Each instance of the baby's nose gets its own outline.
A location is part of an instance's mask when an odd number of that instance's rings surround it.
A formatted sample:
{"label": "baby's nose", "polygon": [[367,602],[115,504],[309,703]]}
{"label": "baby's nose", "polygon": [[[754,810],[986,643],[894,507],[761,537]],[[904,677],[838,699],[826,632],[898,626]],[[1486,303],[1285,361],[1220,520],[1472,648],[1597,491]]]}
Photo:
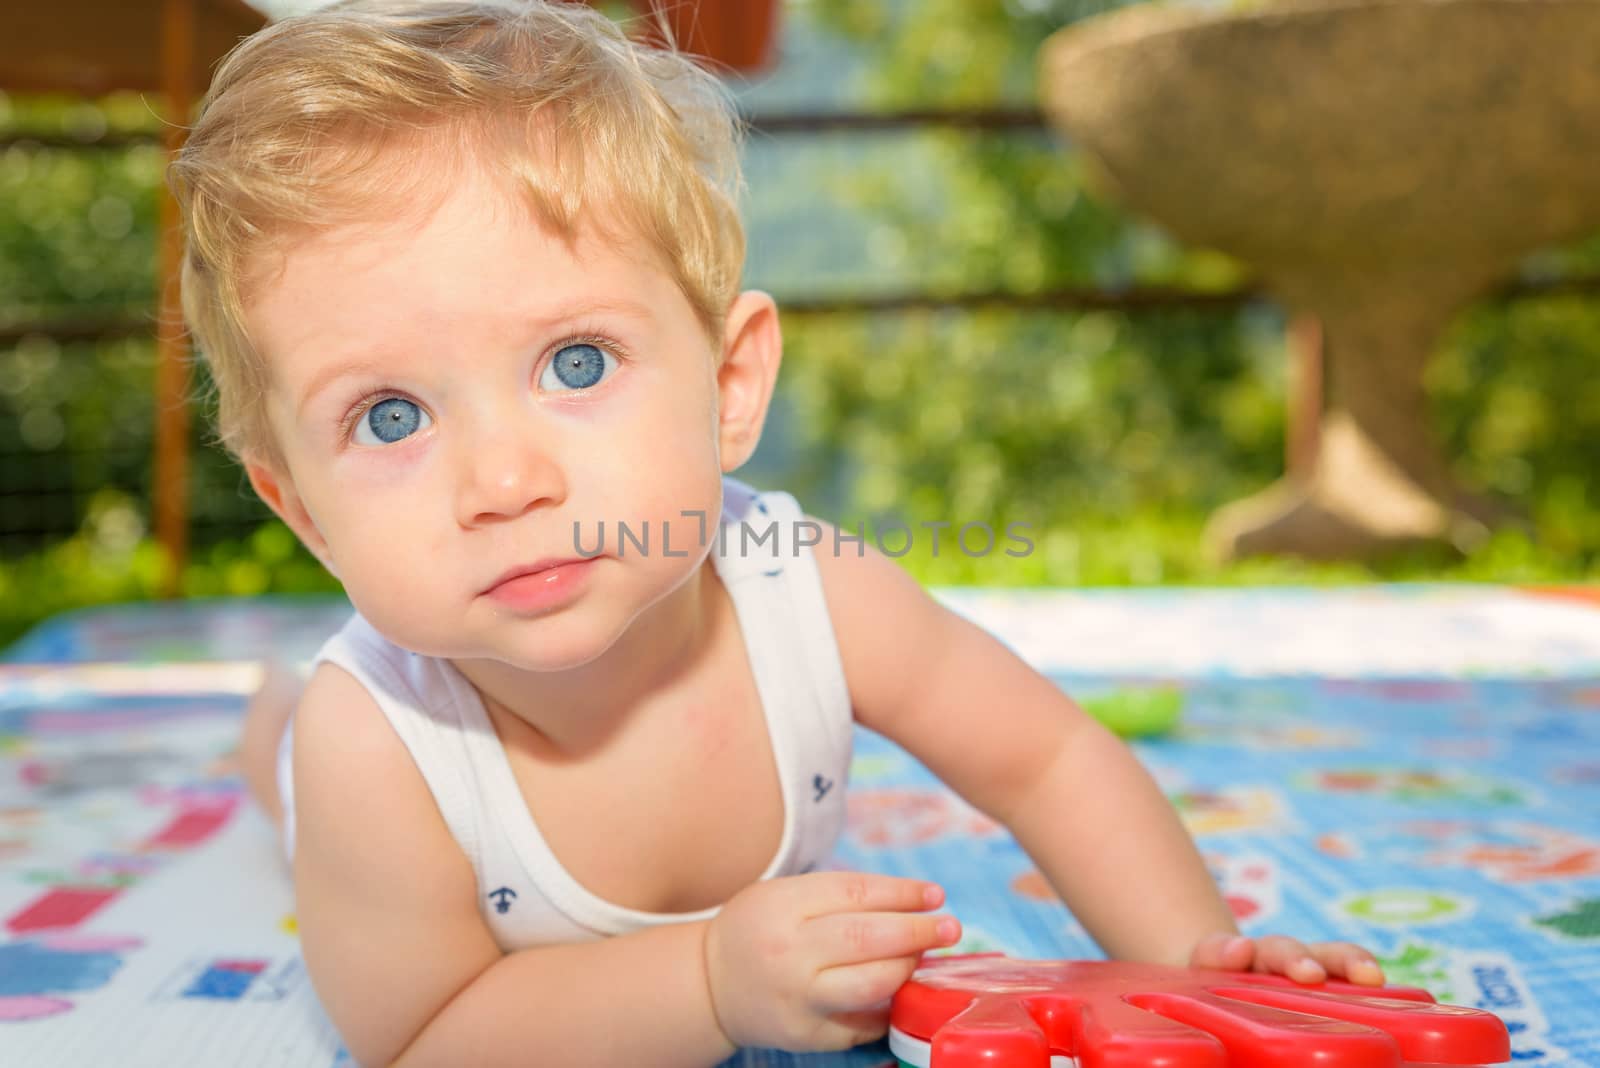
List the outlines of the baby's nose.
{"label": "baby's nose", "polygon": [[464,446],[458,459],[458,519],[463,526],[472,527],[520,516],[544,504],[560,501],[566,493],[564,474],[554,444],[529,427],[512,425],[497,433],[476,435]]}

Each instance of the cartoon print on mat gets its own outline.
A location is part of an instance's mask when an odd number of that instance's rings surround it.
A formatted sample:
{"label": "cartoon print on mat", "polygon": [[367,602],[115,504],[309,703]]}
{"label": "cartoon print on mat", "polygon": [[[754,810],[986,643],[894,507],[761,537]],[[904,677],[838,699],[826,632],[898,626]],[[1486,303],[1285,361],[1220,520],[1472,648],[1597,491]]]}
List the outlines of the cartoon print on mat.
{"label": "cartoon print on mat", "polygon": [[143,877],[158,870],[167,860],[160,854],[106,852],[90,854],[64,868],[17,869],[16,883],[43,886],[41,890],[4,918],[4,927],[13,935],[39,930],[58,930],[79,925],[114,901]]}
{"label": "cartoon print on mat", "polygon": [[146,944],[143,937],[85,934],[80,928],[178,856],[205,844],[228,825],[243,800],[242,785],[235,777],[211,777],[207,760],[236,733],[238,702],[230,697],[185,694],[87,695],[75,691],[31,694],[0,709],[0,731],[7,735],[0,793],[10,803],[0,813],[4,853],[12,858],[4,926],[14,940],[0,945],[0,1020],[26,1020],[57,1015],[73,1008],[75,994],[111,984],[129,950]]}
{"label": "cartoon print on mat", "polygon": [[35,741],[108,735],[142,729],[166,728],[191,720],[212,721],[224,725],[236,722],[240,704],[239,698],[181,694],[125,695],[105,694],[69,701],[42,700],[0,706],[0,736],[26,737]]}
{"label": "cartoon print on mat", "polygon": [[1532,923],[1544,932],[1560,939],[1581,942],[1600,941],[1600,897],[1592,897],[1575,901],[1566,910],[1533,917]]}
{"label": "cartoon print on mat", "polygon": [[1361,845],[1350,835],[1343,832],[1328,832],[1315,837],[1317,848],[1327,855],[1341,859],[1358,859],[1362,854]]}
{"label": "cartoon print on mat", "polygon": [[1263,751],[1326,751],[1360,749],[1369,743],[1366,734],[1353,728],[1309,723],[1283,723],[1259,724],[1244,722],[1214,723],[1198,722],[1182,727],[1183,741],[1237,747]]}
{"label": "cartoon print on mat", "polygon": [[1600,786],[1600,761],[1581,761],[1554,767],[1549,774],[1551,781],[1557,784],[1579,786]]}
{"label": "cartoon print on mat", "polygon": [[[125,883],[102,880],[99,885],[51,885],[5,918],[5,928],[12,934],[57,930],[73,927],[85,921],[117,898],[123,891]],[[23,880],[52,879],[56,873],[31,873],[36,877]]]}
{"label": "cartoon print on mat", "polygon": [[1276,916],[1281,906],[1279,869],[1274,861],[1259,855],[1232,856],[1208,852],[1204,858],[1236,920],[1241,924],[1250,924],[1269,920]]}
{"label": "cartoon print on mat", "polygon": [[1421,679],[1353,679],[1330,679],[1322,684],[1326,692],[1337,696],[1353,698],[1374,698],[1385,702],[1399,704],[1430,704],[1467,702],[1473,695],[1472,683],[1455,680]]}
{"label": "cartoon print on mat", "polygon": [[1229,720],[1263,726],[1268,722],[1300,717],[1306,699],[1299,688],[1257,681],[1242,684],[1226,679],[1208,680],[1205,688],[1197,690],[1197,696],[1203,700],[1203,706],[1224,709]]}
{"label": "cartoon print on mat", "polygon": [[1506,1025],[1511,1038],[1513,1063],[1549,1064],[1568,1061],[1567,1052],[1548,1041],[1548,1021],[1513,959],[1505,955],[1488,951],[1458,949],[1426,940],[1408,939],[1391,952],[1376,954],[1390,984],[1416,986],[1429,990],[1439,1001],[1464,1005],[1496,1013]]}
{"label": "cartoon print on mat", "polygon": [[[46,884],[44,889],[5,918],[5,928],[12,934],[69,928],[85,922],[143,879],[161,868],[174,857],[208,841],[231,820],[242,799],[236,786],[217,793],[202,786],[190,789],[144,791],[146,802],[160,806],[177,803],[171,817],[151,833],[146,825],[129,851],[88,849],[76,863],[63,870],[36,870],[21,873],[21,882]],[[96,833],[96,845],[115,824]]]}
{"label": "cartoon print on mat", "polygon": [[[14,802],[0,810],[0,854],[15,860],[9,875],[22,885],[23,896],[10,899],[4,926],[13,935],[73,928],[179,856],[204,845],[227,826],[243,801],[243,783],[215,760],[216,753],[236,741],[239,699],[185,680],[181,673],[98,666],[68,680],[48,675],[20,683],[0,706],[0,732],[7,740],[0,766],[0,800]],[[141,687],[140,692],[116,693],[116,686]],[[209,687],[210,673],[197,680]]]}
{"label": "cartoon print on mat", "polygon": [[1524,883],[1600,877],[1600,842],[1560,828],[1519,821],[1417,820],[1369,830],[1339,832],[1319,839],[1319,847],[1334,856],[1364,857],[1400,865],[1468,868],[1503,883]]}
{"label": "cartoon print on mat", "polygon": [[253,1002],[282,1000],[306,980],[306,973],[301,959],[293,958],[277,963],[270,959],[253,956],[239,957],[211,957],[187,961],[157,989],[153,996],[157,1001],[196,1000],[215,1002]]}
{"label": "cartoon print on mat", "polygon": [[[176,661],[247,660],[259,657],[265,648],[289,660],[308,658],[348,617],[352,608],[344,598],[318,596],[277,603],[253,599],[184,601],[107,606],[55,616],[28,633],[15,649],[18,659],[41,661],[115,661],[145,664]],[[292,543],[292,534],[266,529],[261,545],[286,554]]]}
{"label": "cartoon print on mat", "polygon": [[1567,1052],[1549,1041],[1549,1023],[1516,963],[1507,955],[1483,951],[1461,953],[1457,968],[1466,973],[1457,979],[1468,991],[1464,1004],[1493,1012],[1501,1018],[1510,1033],[1514,1062],[1557,1063],[1569,1060]]}
{"label": "cartoon print on mat", "polygon": [[1180,790],[1170,796],[1190,834],[1199,835],[1282,829],[1289,825],[1289,813],[1281,795],[1276,791],[1260,787],[1225,787],[1216,791],[1197,789]]}
{"label": "cartoon print on mat", "polygon": [[1556,684],[1558,694],[1551,703],[1562,704],[1581,710],[1600,710],[1600,684],[1593,683],[1579,684],[1570,684]]}
{"label": "cartoon print on mat", "polygon": [[0,943],[0,1022],[40,1019],[72,1009],[73,1001],[60,995],[88,992],[107,985],[121,966],[126,952],[144,944],[140,938],[53,932]]}
{"label": "cartoon print on mat", "polygon": [[856,791],[848,796],[847,834],[861,847],[877,849],[905,848],[957,837],[980,838],[999,837],[1002,833],[1000,826],[950,792],[936,789],[886,788]]}
{"label": "cartoon print on mat", "polygon": [[1429,768],[1362,767],[1352,766],[1326,768],[1297,775],[1290,780],[1294,786],[1310,791],[1339,794],[1361,793],[1374,795],[1383,799],[1411,803],[1456,803],[1487,807],[1505,807],[1525,804],[1530,799],[1526,789],[1463,770],[1441,771]]}
{"label": "cartoon print on mat", "polygon": [[1542,743],[1546,745],[1582,747],[1589,744],[1594,728],[1590,723],[1576,717],[1545,712],[1527,717],[1512,728],[1511,739],[1513,745],[1524,742]]}
{"label": "cartoon print on mat", "polygon": [[1344,897],[1333,903],[1332,911],[1369,924],[1407,928],[1426,924],[1449,923],[1465,918],[1475,910],[1476,902],[1464,896],[1431,889],[1412,887],[1375,889]]}
{"label": "cartoon print on mat", "polygon": [[1505,750],[1504,742],[1496,738],[1480,736],[1463,737],[1442,737],[1422,739],[1419,744],[1419,753],[1428,758],[1451,762],[1492,760]]}
{"label": "cartoon print on mat", "polygon": [[1489,832],[1474,843],[1463,843],[1423,857],[1424,862],[1468,867],[1479,870],[1492,878],[1511,883],[1565,880],[1600,876],[1600,843],[1559,828],[1527,823],[1498,822],[1488,825]]}
{"label": "cartoon print on mat", "polygon": [[1441,945],[1409,939],[1392,952],[1374,954],[1384,969],[1386,981],[1396,985],[1421,987],[1428,990],[1441,1002],[1460,1003],[1463,996],[1452,983],[1449,951]]}
{"label": "cartoon print on mat", "polygon": [[1554,711],[1583,713],[1600,710],[1600,687],[1595,680],[1579,676],[1575,678],[1554,678],[1528,681],[1528,691],[1534,705]]}
{"label": "cartoon print on mat", "polygon": [[156,749],[138,752],[109,749],[72,754],[53,761],[40,759],[24,762],[17,771],[21,782],[45,800],[68,799],[105,790],[129,790],[188,770],[189,757],[176,751]]}

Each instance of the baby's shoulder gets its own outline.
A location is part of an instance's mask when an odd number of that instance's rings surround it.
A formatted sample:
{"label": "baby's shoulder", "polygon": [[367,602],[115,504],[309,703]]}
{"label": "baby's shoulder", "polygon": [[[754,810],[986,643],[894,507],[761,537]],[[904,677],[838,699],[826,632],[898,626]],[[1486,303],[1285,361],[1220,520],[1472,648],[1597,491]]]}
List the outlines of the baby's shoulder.
{"label": "baby's shoulder", "polygon": [[342,766],[354,774],[387,774],[410,766],[410,758],[379,705],[378,699],[359,677],[334,661],[322,660],[315,664],[302,692],[294,714],[296,778],[327,768],[335,777]]}
{"label": "baby's shoulder", "polygon": [[861,540],[851,539],[824,520],[812,519],[820,528],[820,541],[814,552],[824,600],[857,719],[870,726],[906,703],[906,695],[936,669],[950,621],[950,613],[895,561]]}

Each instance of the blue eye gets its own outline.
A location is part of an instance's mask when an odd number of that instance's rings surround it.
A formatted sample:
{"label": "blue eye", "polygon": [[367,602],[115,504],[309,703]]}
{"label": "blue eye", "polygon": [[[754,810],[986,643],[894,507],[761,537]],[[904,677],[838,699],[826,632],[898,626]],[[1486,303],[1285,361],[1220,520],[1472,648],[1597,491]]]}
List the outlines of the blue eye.
{"label": "blue eye", "polygon": [[592,344],[576,343],[565,346],[559,350],[540,376],[539,387],[548,391],[577,390],[586,389],[598,383],[618,363],[613,355]]}
{"label": "blue eye", "polygon": [[357,422],[353,438],[357,445],[379,445],[395,443],[431,425],[431,417],[414,402],[398,397],[391,397],[374,404]]}

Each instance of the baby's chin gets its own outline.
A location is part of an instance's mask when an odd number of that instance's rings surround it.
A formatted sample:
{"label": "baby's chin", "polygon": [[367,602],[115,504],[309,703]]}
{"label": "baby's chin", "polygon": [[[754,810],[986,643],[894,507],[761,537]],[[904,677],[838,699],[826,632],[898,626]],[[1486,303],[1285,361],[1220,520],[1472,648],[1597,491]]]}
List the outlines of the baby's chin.
{"label": "baby's chin", "polygon": [[[537,674],[557,674],[580,669],[602,658],[616,643],[619,634],[575,633],[580,627],[566,627],[544,641],[500,644],[480,654],[483,659],[492,659],[510,669]],[[465,659],[459,656],[450,658],[456,660]]]}
{"label": "baby's chin", "polygon": [[516,671],[553,674],[579,669],[603,657],[616,643],[622,632],[621,625],[606,625],[592,618],[580,618],[575,613],[555,613],[547,617],[517,620],[510,626],[501,625],[494,633],[475,636],[462,635],[396,634],[389,637],[398,645],[420,655],[457,662],[492,661]]}

